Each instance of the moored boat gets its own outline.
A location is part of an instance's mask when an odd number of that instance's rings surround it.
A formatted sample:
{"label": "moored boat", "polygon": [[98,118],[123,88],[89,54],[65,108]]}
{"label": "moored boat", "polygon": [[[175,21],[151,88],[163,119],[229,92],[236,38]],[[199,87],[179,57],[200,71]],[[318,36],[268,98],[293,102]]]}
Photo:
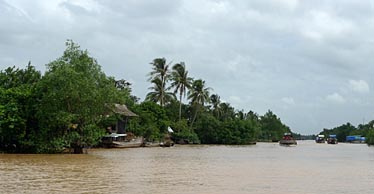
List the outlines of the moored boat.
{"label": "moored boat", "polygon": [[147,142],[143,142],[142,147],[160,147],[161,143],[159,142],[151,142],[145,141]]}
{"label": "moored boat", "polygon": [[160,146],[163,147],[169,147],[174,146],[174,142],[171,140],[165,140],[165,141],[160,143]]}
{"label": "moored boat", "polygon": [[285,133],[283,137],[279,142],[280,145],[297,145],[297,143],[295,139],[293,137],[291,133]]}
{"label": "moored boat", "polygon": [[102,143],[104,147],[111,148],[128,148],[141,147],[141,146],[143,143],[143,137],[131,138],[127,138],[127,134],[123,134],[111,133],[112,134],[105,135],[102,139]]}

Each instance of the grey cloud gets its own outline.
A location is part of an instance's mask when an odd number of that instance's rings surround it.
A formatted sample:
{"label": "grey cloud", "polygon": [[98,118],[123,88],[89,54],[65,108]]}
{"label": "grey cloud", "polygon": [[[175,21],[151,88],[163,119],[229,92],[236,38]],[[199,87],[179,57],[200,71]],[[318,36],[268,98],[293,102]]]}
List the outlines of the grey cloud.
{"label": "grey cloud", "polygon": [[[71,38],[98,59],[106,74],[134,81],[133,90],[135,95],[144,99],[149,84],[146,80],[146,75],[150,69],[150,61],[157,57],[165,57],[168,61],[177,62],[184,61],[192,77],[204,79],[222,99],[226,99],[238,109],[253,110],[263,115],[270,108],[287,124],[295,131],[308,134],[315,133],[326,127],[333,127],[349,121],[354,124],[362,122],[362,116],[370,120],[374,106],[369,101],[374,98],[372,91],[354,94],[348,90],[349,80],[364,80],[370,86],[374,85],[374,67],[372,57],[374,49],[373,0],[367,1],[344,0],[337,2],[330,1],[266,0],[244,1],[240,0],[228,1],[211,0],[201,1],[196,0],[174,1],[168,0],[92,1],[24,1],[20,0],[8,1],[0,1],[0,69],[12,65],[25,66],[30,59],[39,69],[44,69],[44,65],[63,54],[65,40]],[[337,100],[339,94],[347,103],[334,103],[325,99],[330,95],[330,99]]]}

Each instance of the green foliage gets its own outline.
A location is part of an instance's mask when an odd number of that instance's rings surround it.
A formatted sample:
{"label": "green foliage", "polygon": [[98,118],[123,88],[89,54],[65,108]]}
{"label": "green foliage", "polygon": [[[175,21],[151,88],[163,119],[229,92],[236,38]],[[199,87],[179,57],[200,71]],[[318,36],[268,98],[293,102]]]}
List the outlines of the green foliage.
{"label": "green foliage", "polygon": [[174,130],[173,137],[176,142],[182,142],[180,141],[187,143],[200,143],[200,141],[196,133],[189,128],[188,125],[187,120],[180,120],[171,125],[172,129]]}
{"label": "green foliage", "polygon": [[374,145],[374,129],[370,129],[366,135],[366,143],[371,146],[372,145]]}
{"label": "green foliage", "polygon": [[201,143],[208,144],[217,144],[225,142],[225,140],[223,140],[227,137],[227,133],[222,135],[222,129],[220,123],[213,115],[204,113],[206,114],[200,114],[199,118],[196,123],[196,127],[195,131],[200,139]]}
{"label": "green foliage", "polygon": [[353,126],[352,124],[348,122],[348,123],[342,125],[334,128],[332,129],[323,129],[323,131],[319,133],[327,136],[331,134],[333,134],[337,135],[337,138],[339,142],[345,142],[346,140],[346,136],[351,136],[356,135],[366,137],[366,142],[368,142],[368,138],[370,139],[371,132],[374,128],[374,120],[366,124],[359,124],[358,127]]}
{"label": "green foliage", "polygon": [[[144,136],[148,141],[156,141],[165,137],[168,125],[174,129],[173,138],[177,141],[182,140],[189,143],[227,144],[248,144],[260,140],[279,140],[284,132],[290,132],[289,128],[274,114],[270,111],[260,117],[254,112],[237,111],[228,103],[222,103],[217,93],[209,97],[211,88],[205,86],[205,81],[198,79],[194,81],[189,77],[184,63],[175,64],[170,73],[169,66],[164,58],[157,58],[152,61],[152,70],[149,75],[152,86],[144,102],[138,104],[138,98],[131,95],[130,83],[123,79],[119,80],[106,76],[95,59],[70,40],[65,43],[67,47],[61,57],[47,64],[47,70],[43,76],[29,64],[25,69],[10,67],[0,72],[0,150],[11,152],[46,153],[59,153],[70,147],[76,150],[96,145],[104,134],[106,127],[115,125],[120,116],[113,114],[109,115],[112,111],[112,105],[116,103],[125,104],[140,117],[130,118],[128,131],[140,136]],[[342,137],[348,134],[357,133],[371,135],[373,122],[370,126],[363,125],[356,129],[348,125],[340,128],[338,137]],[[182,99],[187,90],[189,103],[183,104]],[[179,103],[174,96],[179,93]],[[169,91],[174,88],[174,92]]]}
{"label": "green foliage", "polygon": [[220,113],[218,117],[220,121],[231,120],[235,118],[235,109],[228,103],[220,103],[219,106],[219,111]]}
{"label": "green foliage", "polygon": [[[165,109],[167,117],[168,117],[170,121],[176,122],[176,121],[180,120],[179,117],[179,113],[180,103],[178,101],[174,100],[172,100],[169,104],[165,105],[164,109]],[[180,106],[183,107],[185,106]]]}
{"label": "green foliage", "polygon": [[271,111],[270,110],[264,115],[260,117],[261,128],[261,132],[259,134],[259,140],[266,141],[278,141],[282,138],[283,134],[287,132],[291,132],[291,131],[287,126],[283,124],[279,118]]}
{"label": "green foliage", "polygon": [[149,79],[148,79],[153,85],[153,86],[149,88],[151,92],[147,94],[146,100],[156,102],[158,102],[162,107],[173,99],[175,99],[175,97],[174,93],[170,92],[168,92],[169,88],[168,86],[167,88],[167,83],[170,79],[171,75],[169,69],[169,65],[165,63],[167,62],[165,58],[155,58],[151,63],[152,67],[152,71],[149,74]]}
{"label": "green foliage", "polygon": [[259,130],[259,126],[257,121],[245,118],[236,118],[228,119],[221,121],[217,119],[210,113],[202,113],[196,123],[196,132],[198,136],[202,143],[211,144],[249,144],[253,143],[257,141],[257,131]]}
{"label": "green foliage", "polygon": [[172,70],[171,78],[172,82],[170,87],[173,88],[174,88],[174,94],[179,93],[179,104],[180,102],[179,111],[179,120],[181,119],[182,103],[182,96],[185,96],[186,94],[187,89],[191,88],[191,86],[193,79],[188,76],[188,71],[186,70],[184,62],[183,62],[175,64],[172,68],[173,72]]}
{"label": "green foliage", "polygon": [[209,91],[210,93],[211,88],[205,86],[205,81],[199,79],[193,81],[191,88],[188,93],[188,99],[191,100],[191,104],[194,110],[194,115],[191,122],[191,127],[192,127],[196,119],[198,112],[201,111],[202,107],[204,107],[205,103],[209,102],[210,100],[210,96]]}
{"label": "green foliage", "polygon": [[135,135],[141,135],[145,138],[149,140],[158,140],[163,137],[162,134],[167,133],[167,127],[171,124],[166,114],[166,111],[159,105],[153,102],[146,101],[136,106],[135,105],[133,111],[140,116],[131,120],[130,121],[130,128]]}
{"label": "green foliage", "polygon": [[9,67],[5,69],[6,70],[0,72],[0,87],[6,89],[14,88],[22,86],[29,88],[34,85],[40,80],[41,76],[40,72],[36,71],[34,67],[34,66],[31,65],[31,61],[29,63],[26,68],[27,69],[21,69],[13,67]]}
{"label": "green foliage", "polygon": [[212,114],[217,118],[219,118],[220,117],[222,112],[221,110],[220,103],[221,105],[220,96],[218,94],[214,94],[210,96],[210,101],[212,105]]}
{"label": "green foliage", "polygon": [[153,90],[147,94],[146,99],[148,101],[155,102],[157,103],[158,101],[160,105],[163,106],[176,98],[174,93],[168,91],[165,85],[159,77],[156,77],[150,82],[154,85],[148,89]]}
{"label": "green foliage", "polygon": [[56,145],[71,147],[77,147],[90,146],[96,144],[98,140],[99,130],[95,127],[103,114],[108,112],[108,105],[118,102],[123,101],[120,97],[119,93],[114,84],[113,79],[108,78],[101,70],[100,66],[94,58],[90,57],[87,51],[80,50],[79,46],[68,40],[66,49],[62,57],[46,65],[48,69],[38,86],[41,97],[38,109],[37,116],[40,122],[40,128],[46,136],[42,136],[43,142],[48,142],[56,138]]}
{"label": "green foliage", "polygon": [[25,109],[22,102],[27,98],[27,94],[17,88],[5,90],[0,88],[0,104],[1,102],[0,111],[0,137],[1,147],[15,151],[20,145],[20,141],[25,137],[26,133],[26,116]]}
{"label": "green foliage", "polygon": [[29,63],[25,69],[21,69],[13,67],[10,67],[0,72],[0,146],[0,150],[4,150],[8,152],[19,152],[23,150],[30,149],[28,143],[27,143],[30,138],[31,131],[36,128],[37,122],[35,118],[35,105],[37,101],[37,97],[34,92],[35,86],[38,82],[40,78],[40,72],[36,71],[34,67]]}
{"label": "green foliage", "polygon": [[117,92],[113,94],[116,95],[117,102],[120,104],[126,104],[128,108],[129,107],[133,107],[136,102],[137,104],[138,99],[136,96],[132,96],[131,94],[132,90],[130,86],[132,84],[123,79],[119,80],[115,80],[113,77],[109,77],[111,83],[112,81],[117,89]]}

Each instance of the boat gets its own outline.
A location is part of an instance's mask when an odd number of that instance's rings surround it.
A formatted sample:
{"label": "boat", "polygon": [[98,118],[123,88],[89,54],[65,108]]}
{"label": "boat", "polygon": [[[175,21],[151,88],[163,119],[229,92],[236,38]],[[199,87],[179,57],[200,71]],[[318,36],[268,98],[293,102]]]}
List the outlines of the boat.
{"label": "boat", "polygon": [[145,141],[147,142],[143,142],[142,147],[160,147],[161,143],[159,142],[153,142]]}
{"label": "boat", "polygon": [[325,143],[325,136],[323,135],[318,135],[315,140],[317,144],[318,143]]}
{"label": "boat", "polygon": [[164,139],[160,144],[161,147],[170,147],[174,146],[174,141],[172,139],[171,135],[169,134],[170,132],[169,130],[169,133],[164,135]]}
{"label": "boat", "polygon": [[128,139],[127,134],[123,134],[111,133],[102,137],[102,143],[104,147],[109,148],[128,148],[141,147],[141,146],[143,143],[143,137],[137,137],[129,138]]}
{"label": "boat", "polygon": [[327,138],[327,143],[330,144],[338,144],[337,136],[335,135],[329,135],[328,140]]}
{"label": "boat", "polygon": [[291,133],[285,133],[283,137],[279,142],[280,145],[286,145],[288,146],[293,145],[297,145],[297,141],[294,139]]}
{"label": "boat", "polygon": [[366,141],[365,137],[363,137],[360,135],[355,135],[351,136],[346,136],[346,142],[349,143],[365,143],[365,139]]}
{"label": "boat", "polygon": [[165,140],[165,141],[160,143],[160,146],[163,147],[170,147],[174,146],[174,142],[171,140]]}

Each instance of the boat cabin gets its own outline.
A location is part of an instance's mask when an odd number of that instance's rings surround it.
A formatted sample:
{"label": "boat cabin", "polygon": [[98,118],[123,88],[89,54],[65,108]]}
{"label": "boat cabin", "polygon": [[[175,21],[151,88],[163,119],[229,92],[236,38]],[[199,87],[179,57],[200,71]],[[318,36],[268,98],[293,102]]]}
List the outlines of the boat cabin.
{"label": "boat cabin", "polygon": [[122,134],[113,133],[106,135],[102,137],[102,143],[105,144],[110,144],[115,141],[125,141],[127,134]]}

